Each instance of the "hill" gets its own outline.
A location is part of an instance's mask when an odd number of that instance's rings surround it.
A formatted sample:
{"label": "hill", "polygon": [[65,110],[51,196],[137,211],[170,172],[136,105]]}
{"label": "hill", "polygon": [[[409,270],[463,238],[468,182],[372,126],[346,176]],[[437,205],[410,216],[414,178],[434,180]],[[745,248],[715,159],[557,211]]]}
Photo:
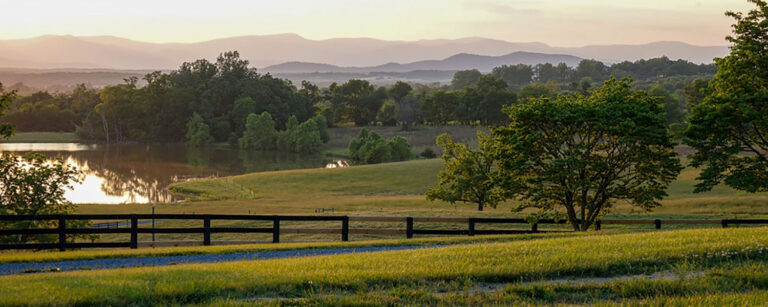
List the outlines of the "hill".
{"label": "hill", "polygon": [[726,55],[729,49],[724,46],[695,46],[679,42],[660,42],[637,45],[598,45],[573,48],[555,47],[540,43],[521,43],[483,38],[443,39],[408,41],[390,41],[367,38],[337,38],[321,40],[310,40],[294,34],[279,34],[232,37],[192,43],[148,43],[110,36],[77,37],[49,35],[26,39],[0,40],[0,67],[14,67],[43,69],[58,68],[164,69],[176,68],[183,62],[203,58],[214,60],[219,53],[228,50],[237,50],[257,68],[293,61],[313,63],[325,63],[342,67],[353,66],[365,67],[381,65],[385,63],[408,63],[447,58],[461,53],[494,56],[507,55],[514,52],[525,52],[555,54],[566,54],[583,58],[592,58],[607,62],[666,56],[675,59],[680,58],[699,63],[711,63],[713,58]]}

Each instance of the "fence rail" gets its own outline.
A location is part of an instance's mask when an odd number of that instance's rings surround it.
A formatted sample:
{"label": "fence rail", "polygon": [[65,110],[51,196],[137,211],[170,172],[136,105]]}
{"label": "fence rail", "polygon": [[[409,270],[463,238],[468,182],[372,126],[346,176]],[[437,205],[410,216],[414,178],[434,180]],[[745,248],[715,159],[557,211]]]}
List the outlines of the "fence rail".
{"label": "fence rail", "polygon": [[[416,235],[460,235],[521,234],[549,232],[537,229],[540,224],[567,224],[566,220],[543,219],[532,223],[524,219],[514,218],[433,217],[361,216],[332,216],[256,215],[182,214],[79,214],[75,215],[0,215],[0,222],[29,221],[57,221],[57,228],[33,229],[0,229],[0,236],[58,234],[58,243],[24,243],[0,244],[0,250],[17,249],[58,249],[63,251],[69,248],[136,248],[140,245],[145,246],[172,246],[174,242],[138,242],[138,234],[202,234],[202,245],[212,245],[211,235],[217,233],[255,233],[272,234],[272,243],[279,243],[281,234],[339,234],[342,241],[349,241],[349,234],[368,235],[404,235],[408,238],[412,238]],[[719,225],[723,226],[747,224],[768,224],[768,219],[681,220],[629,220],[605,219],[596,221],[595,229],[599,230],[605,225],[654,225],[656,229],[661,229],[662,225]],[[67,242],[66,237],[73,234],[130,234],[130,242]],[[139,221],[151,219],[176,220],[198,220],[202,222],[202,227],[173,228],[139,228]],[[281,228],[282,221],[313,221],[340,222],[339,228]],[[272,227],[265,228],[245,227],[211,227],[211,221],[263,221],[272,223]],[[355,228],[350,228],[350,222],[394,222],[405,223],[405,229]],[[66,228],[68,220],[118,220],[129,221],[117,224],[111,223],[99,223],[90,228]],[[438,223],[467,224],[467,229],[432,229],[416,228],[414,223]],[[531,229],[476,229],[479,224],[527,224]],[[245,241],[233,241],[230,243],[241,243]],[[185,241],[187,245],[195,242]]]}

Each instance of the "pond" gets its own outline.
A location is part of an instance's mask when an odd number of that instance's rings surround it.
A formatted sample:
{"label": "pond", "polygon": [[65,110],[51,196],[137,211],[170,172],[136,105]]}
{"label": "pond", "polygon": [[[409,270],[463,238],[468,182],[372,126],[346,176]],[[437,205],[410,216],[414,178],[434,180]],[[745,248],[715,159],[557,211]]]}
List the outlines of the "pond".
{"label": "pond", "polygon": [[132,203],[169,202],[177,201],[167,188],[171,183],[193,179],[226,176],[253,172],[324,167],[334,159],[319,155],[303,155],[280,152],[243,152],[228,147],[194,148],[188,147],[183,144],[117,145],[106,146],[71,143],[0,143],[0,152],[11,151],[21,154],[29,152],[40,152],[51,158],[60,158],[82,171],[84,176],[82,181],[66,192],[65,197],[73,203],[94,203],[109,204]]}

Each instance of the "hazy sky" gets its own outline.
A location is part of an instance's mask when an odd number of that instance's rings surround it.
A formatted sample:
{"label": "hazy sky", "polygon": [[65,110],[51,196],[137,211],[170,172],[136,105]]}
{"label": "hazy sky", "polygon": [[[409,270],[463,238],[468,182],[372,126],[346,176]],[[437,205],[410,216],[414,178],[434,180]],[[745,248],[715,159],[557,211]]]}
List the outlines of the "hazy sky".
{"label": "hazy sky", "polygon": [[235,1],[231,0],[202,1],[140,0],[127,1],[121,0],[0,0],[0,39],[25,38],[48,34],[67,34],[83,36],[112,35],[143,41],[162,42],[191,42],[231,36],[294,33],[313,39],[340,37],[369,37],[392,40],[410,40],[440,38],[485,37],[520,42],[538,41],[559,46],[579,46],[589,44],[639,43],[666,40],[673,40],[702,45],[725,45],[724,36],[730,32],[731,19],[723,15],[726,10],[746,11],[752,7],[746,0],[481,0],[266,0]]}

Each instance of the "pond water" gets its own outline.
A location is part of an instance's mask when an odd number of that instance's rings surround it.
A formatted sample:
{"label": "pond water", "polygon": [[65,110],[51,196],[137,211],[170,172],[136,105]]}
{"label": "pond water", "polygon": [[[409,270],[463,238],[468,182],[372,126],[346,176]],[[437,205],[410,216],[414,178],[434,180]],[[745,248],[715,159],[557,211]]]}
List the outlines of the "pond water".
{"label": "pond water", "polygon": [[167,188],[169,184],[190,179],[225,176],[254,172],[325,167],[333,159],[318,155],[302,155],[280,152],[244,152],[226,147],[216,147],[200,149],[187,147],[183,144],[119,145],[106,146],[69,143],[0,143],[0,152],[9,151],[20,153],[39,152],[51,158],[60,158],[82,171],[84,175],[82,182],[66,192],[65,197],[73,203],[102,203],[106,204],[168,202],[176,201]]}

